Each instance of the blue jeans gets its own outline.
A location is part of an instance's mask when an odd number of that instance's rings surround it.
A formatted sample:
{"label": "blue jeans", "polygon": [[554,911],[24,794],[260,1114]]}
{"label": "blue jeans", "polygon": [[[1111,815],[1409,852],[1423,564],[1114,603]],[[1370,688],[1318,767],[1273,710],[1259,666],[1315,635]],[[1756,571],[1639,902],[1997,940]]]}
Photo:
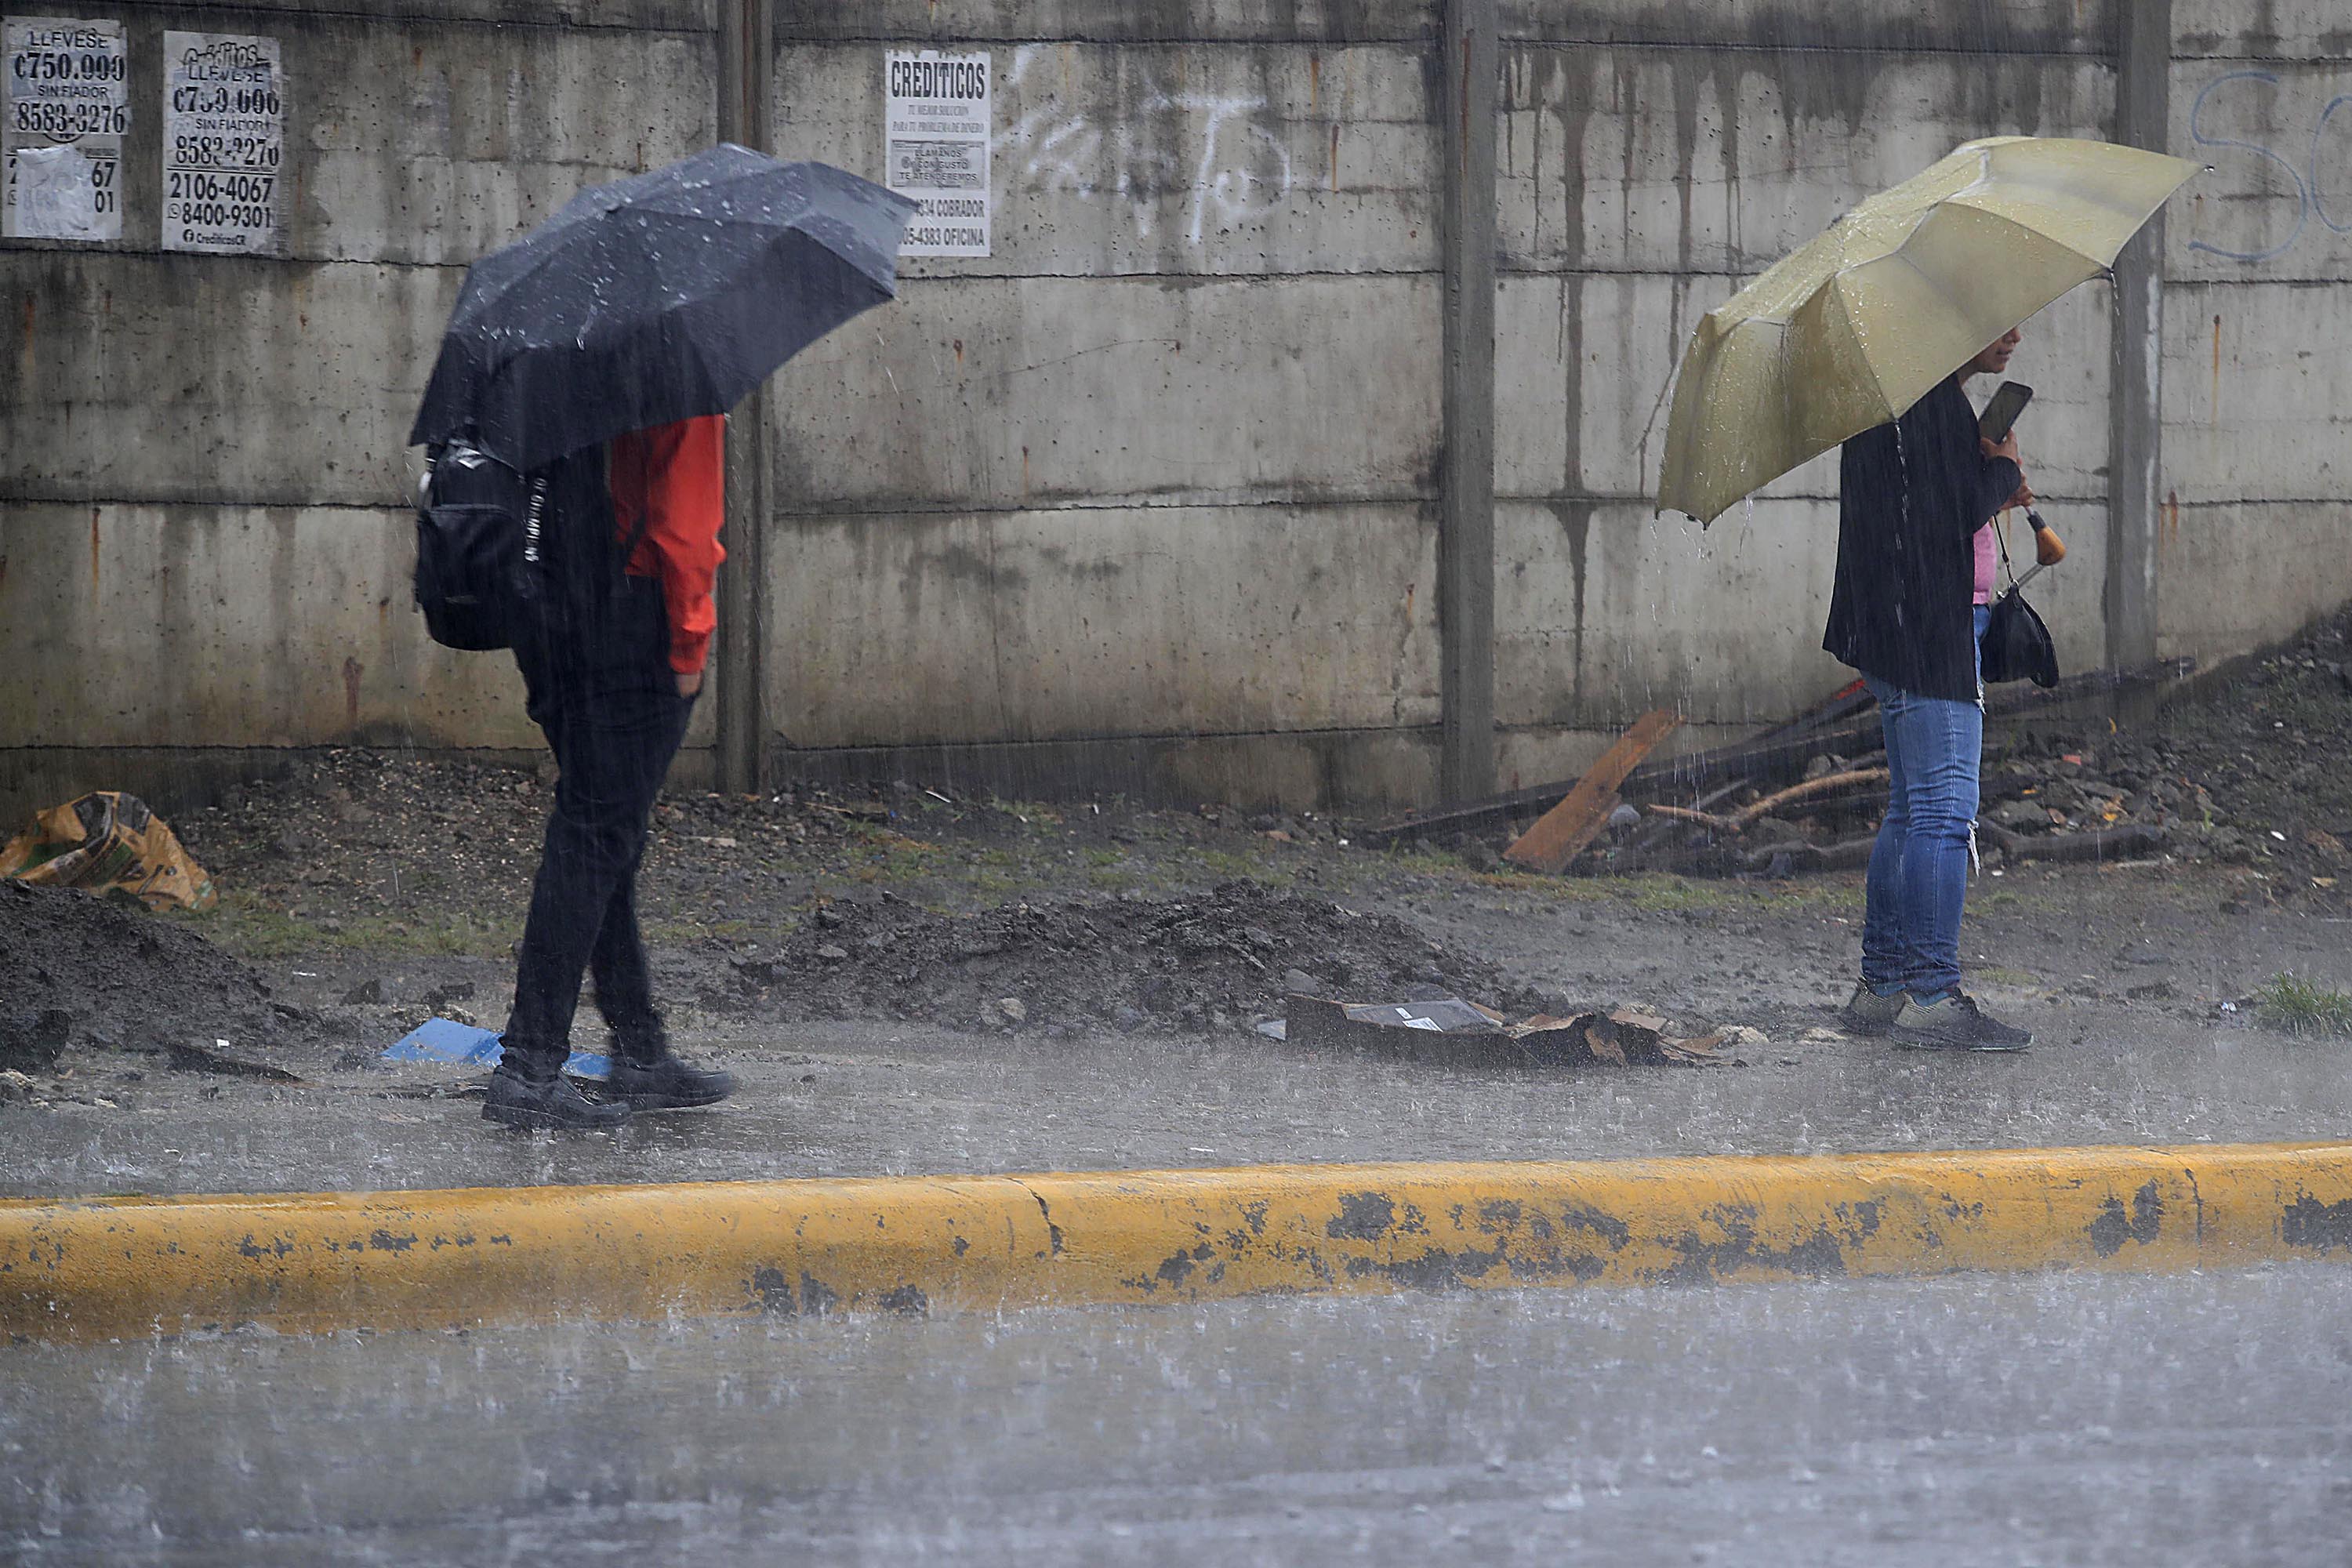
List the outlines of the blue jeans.
{"label": "blue jeans", "polygon": [[[1983,721],[1981,703],[1921,697],[1866,676],[1866,685],[1879,704],[1890,777],[1890,802],[1868,865],[1862,967],[1863,983],[1880,996],[1904,989],[1926,1002],[1958,988],[1960,978],[1958,942],[1979,795]],[[1981,635],[1988,611],[1980,605],[1975,611],[1975,629]]]}

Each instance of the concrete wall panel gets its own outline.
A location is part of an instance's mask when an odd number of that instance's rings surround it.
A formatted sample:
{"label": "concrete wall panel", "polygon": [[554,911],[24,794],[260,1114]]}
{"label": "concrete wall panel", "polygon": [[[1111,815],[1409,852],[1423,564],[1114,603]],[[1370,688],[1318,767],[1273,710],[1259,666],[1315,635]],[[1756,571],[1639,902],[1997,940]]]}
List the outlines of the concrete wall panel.
{"label": "concrete wall panel", "polygon": [[668,163],[715,141],[715,43],[707,34],[449,26],[424,29],[380,20],[279,28],[298,100],[297,131],[308,139],[289,243],[295,258],[464,265],[529,230],[585,186]]}
{"label": "concrete wall panel", "polygon": [[1678,706],[1700,722],[1759,722],[1790,710],[1792,696],[1835,684],[1837,666],[1817,648],[1834,565],[1836,522],[1834,504],[1794,500],[1759,502],[1752,521],[1728,520],[1707,531],[1675,515],[1655,520],[1643,504],[1508,501],[1496,506],[1496,711],[1503,725],[1616,729],[1652,707]]}
{"label": "concrete wall panel", "polygon": [[1664,0],[1501,0],[1501,31],[1506,39],[1535,39],[1580,44],[1734,45],[1762,54],[1798,50],[1924,50],[1983,55],[2096,54],[2112,47],[2116,7],[2129,0],[1974,0],[1969,5],[1889,5],[1878,0],[1708,0],[1704,4],[1677,4]]}
{"label": "concrete wall panel", "polygon": [[2352,58],[2352,17],[2338,0],[2268,0],[2249,6],[2244,0],[2173,0],[2172,16],[2176,56],[2296,59]]}
{"label": "concrete wall panel", "polygon": [[778,0],[775,28],[780,42],[855,41],[887,43],[895,47],[942,47],[973,40],[997,42],[1091,40],[1108,42],[1204,41],[1258,42],[1408,41],[1433,37],[1439,26],[1440,0],[879,0],[851,5],[837,0]]}
{"label": "concrete wall panel", "polygon": [[2173,284],[2166,294],[2164,487],[2188,504],[2255,500],[2352,500],[2352,338],[2347,338],[2347,308],[2338,289],[2281,285]]}
{"label": "concrete wall panel", "polygon": [[[414,529],[406,510],[100,504],[16,506],[0,515],[0,619],[15,649],[0,694],[0,743],[90,748],[309,746],[362,742],[416,746],[542,749],[541,736],[523,713],[522,683],[509,653],[452,651],[430,642],[413,601]],[[710,744],[712,712],[704,704],[689,729],[689,746]]]}
{"label": "concrete wall panel", "polygon": [[[372,14],[413,22],[472,22],[548,29],[712,31],[717,27],[721,0],[394,0],[364,8]],[[287,17],[314,16],[350,17],[357,9],[351,0],[239,0],[236,5],[205,5],[217,30],[268,31]],[[87,5],[71,8],[72,15],[99,14]]]}
{"label": "concrete wall panel", "polygon": [[2168,656],[2225,658],[2290,637],[2313,619],[2352,599],[2352,500],[2321,501],[2225,503],[2168,507],[2162,540],[2161,651]]}
{"label": "concrete wall panel", "polygon": [[1755,273],[1816,234],[1860,198],[1917,173],[1966,141],[1996,132],[2105,137],[2113,114],[2113,72],[2105,61],[2066,58],[2005,62],[1998,70],[1968,57],[1832,52],[1781,56],[1712,48],[1570,48],[1523,47],[1506,49],[1498,153],[1499,232],[1507,268]]}
{"label": "concrete wall panel", "polygon": [[156,258],[120,253],[64,253],[0,250],[0,293],[18,331],[13,374],[0,383],[0,489],[30,499],[279,505],[398,505],[414,478],[404,438],[461,276],[457,270],[352,264],[295,266],[247,258]]}
{"label": "concrete wall panel", "polygon": [[0,731],[32,743],[79,746],[307,745],[366,737],[435,744],[532,746],[538,737],[521,713],[520,683],[507,655],[455,653],[429,643],[409,596],[413,530],[407,514],[334,508],[272,509],[111,505],[13,507],[0,525],[0,615],[16,651],[0,691]]}
{"label": "concrete wall panel", "polygon": [[1255,281],[1179,279],[953,279],[908,285],[898,300],[824,341],[787,368],[776,384],[776,492],[784,510],[1014,507],[1061,500],[1091,505],[1181,501],[1405,498],[1432,492],[1438,437],[1438,286],[1433,277],[1384,276]]}
{"label": "concrete wall panel", "polygon": [[[1157,275],[1433,270],[1438,265],[1435,195],[1436,138],[1426,97],[1425,60],[1404,47],[1024,45],[994,49],[993,256],[908,262],[907,275]],[[817,157],[876,179],[883,176],[883,45],[785,49],[775,75],[776,151],[783,157]]]}
{"label": "concrete wall panel", "polygon": [[1424,725],[1437,721],[1433,522],[1423,506],[1091,510],[867,517],[793,526],[771,542],[772,624],[780,629],[770,664],[769,711],[793,747],[914,744],[944,738],[1009,741]]}

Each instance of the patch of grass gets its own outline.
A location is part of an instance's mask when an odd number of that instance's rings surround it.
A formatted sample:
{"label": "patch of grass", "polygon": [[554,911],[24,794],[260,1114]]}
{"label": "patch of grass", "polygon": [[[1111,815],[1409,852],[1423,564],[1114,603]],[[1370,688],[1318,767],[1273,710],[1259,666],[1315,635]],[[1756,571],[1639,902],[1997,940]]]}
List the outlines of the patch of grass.
{"label": "patch of grass", "polygon": [[1973,968],[1969,973],[1971,978],[1988,984],[2023,989],[2037,988],[2043,984],[2040,976],[2023,970],[2001,967]]}
{"label": "patch of grass", "polygon": [[1021,825],[1034,831],[1062,826],[1065,820],[1062,809],[1041,803],[1034,802],[1000,800],[992,798],[988,804],[992,809],[1017,819]]}
{"label": "patch of grass", "polygon": [[2258,1020],[2265,1026],[2296,1037],[2352,1037],[2352,994],[2318,984],[2282,971],[2254,993]]}
{"label": "patch of grass", "polygon": [[1286,889],[1294,885],[1297,879],[1295,871],[1272,862],[1269,858],[1225,850],[1203,848],[1191,856],[1192,865],[1204,876],[1220,882],[1237,879],[1252,880],[1268,887]]}
{"label": "patch of grass", "polygon": [[363,951],[393,956],[502,955],[520,933],[519,921],[485,921],[462,912],[357,915],[340,920],[333,930],[243,889],[226,893],[213,910],[202,915],[178,916],[225,950],[247,962],[267,962],[335,951]]}

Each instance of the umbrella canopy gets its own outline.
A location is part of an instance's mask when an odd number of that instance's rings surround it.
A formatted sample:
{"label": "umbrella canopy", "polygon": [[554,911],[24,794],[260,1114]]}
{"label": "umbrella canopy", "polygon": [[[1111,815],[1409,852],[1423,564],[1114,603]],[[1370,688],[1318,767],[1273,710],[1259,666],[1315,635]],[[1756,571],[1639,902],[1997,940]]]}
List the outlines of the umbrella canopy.
{"label": "umbrella canopy", "polygon": [[2090,141],[2003,136],[1967,143],[1916,177],[1864,201],[1701,321],[1681,363],[1669,420],[1656,505],[1707,521],[1769,481],[1854,435],[1897,417],[1987,345],[2078,284],[2106,272],[2122,247],[2200,166],[2165,154]]}
{"label": "umbrella canopy", "polygon": [[412,444],[440,442],[467,431],[481,448],[523,470],[633,429],[728,410],[807,343],[895,293],[895,258],[912,201],[823,163],[782,163],[740,146],[723,143],[661,169],[583,191],[527,237],[470,267],[409,439]]}

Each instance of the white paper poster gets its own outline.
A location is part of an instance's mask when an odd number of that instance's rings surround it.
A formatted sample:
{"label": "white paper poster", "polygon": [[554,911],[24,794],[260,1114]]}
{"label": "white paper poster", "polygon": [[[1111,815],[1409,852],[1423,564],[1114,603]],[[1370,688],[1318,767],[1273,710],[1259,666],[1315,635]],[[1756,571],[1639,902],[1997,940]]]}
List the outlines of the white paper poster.
{"label": "white paper poster", "polygon": [[954,56],[892,51],[886,55],[886,184],[919,204],[900,249],[904,256],[985,257],[991,255],[991,62],[987,54]]}
{"label": "white paper poster", "polygon": [[124,27],[121,22],[10,16],[0,24],[0,50],[5,52],[0,85],[0,236],[98,243],[120,239],[121,232],[121,142],[129,127],[128,57]]}
{"label": "white paper poster", "polygon": [[284,142],[284,83],[277,38],[205,33],[165,31],[162,248],[216,254],[278,255],[283,247],[280,170]]}

